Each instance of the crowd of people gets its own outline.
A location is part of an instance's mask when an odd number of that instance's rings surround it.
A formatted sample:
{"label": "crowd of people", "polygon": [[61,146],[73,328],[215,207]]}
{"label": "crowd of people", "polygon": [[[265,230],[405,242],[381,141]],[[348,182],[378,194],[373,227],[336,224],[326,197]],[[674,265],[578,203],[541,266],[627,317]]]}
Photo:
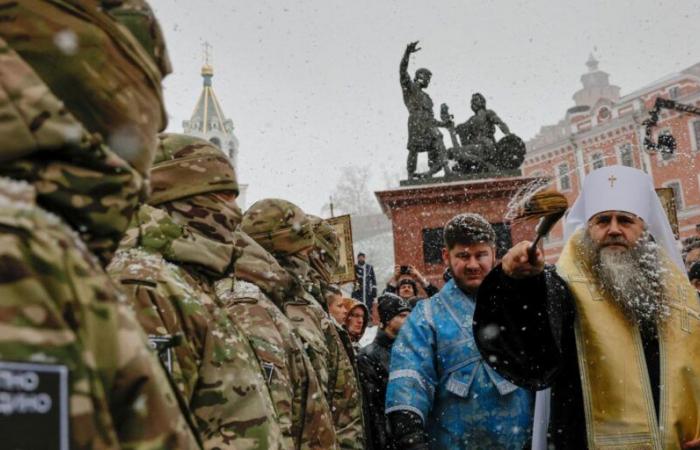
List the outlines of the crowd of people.
{"label": "crowd of people", "polygon": [[241,212],[236,204],[238,185],[232,161],[211,141],[166,132],[161,82],[171,69],[157,19],[145,1],[29,0],[3,4],[0,32],[0,352],[0,431],[3,448],[140,449],[471,449],[574,448],[657,449],[700,448],[700,307],[692,283],[700,283],[700,242],[686,241],[685,266],[648,175],[638,170],[614,165],[591,172],[565,221],[566,245],[556,267],[546,265],[539,249],[531,259],[527,242],[518,243],[498,262],[494,229],[482,216],[465,211],[444,226],[445,285],[439,290],[411,264],[400,264],[379,296],[373,269],[360,253],[351,297],[330,282],[340,259],[338,237],[330,224],[284,199],[263,199]]}

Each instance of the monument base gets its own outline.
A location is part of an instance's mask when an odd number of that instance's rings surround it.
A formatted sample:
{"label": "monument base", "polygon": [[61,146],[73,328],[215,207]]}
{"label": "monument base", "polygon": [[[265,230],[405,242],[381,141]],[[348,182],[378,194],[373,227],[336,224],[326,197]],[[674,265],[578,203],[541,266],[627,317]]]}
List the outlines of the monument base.
{"label": "monument base", "polygon": [[458,174],[454,173],[447,176],[437,177],[417,178],[413,178],[399,181],[400,186],[409,186],[426,185],[449,182],[460,181],[467,181],[488,179],[497,178],[505,178],[520,177],[522,174],[520,169],[514,169],[512,170],[502,170],[498,172],[488,173]]}
{"label": "monument base", "polygon": [[508,223],[505,219],[509,202],[520,189],[540,179],[535,177],[505,177],[483,178],[485,174],[480,174],[478,179],[465,179],[460,177],[457,182],[443,179],[407,180],[399,188],[375,192],[377,198],[383,211],[392,222],[395,264],[402,265],[414,265],[436,286],[442,286],[445,267],[441,256],[443,245],[442,228],[451,218],[460,213],[470,212],[482,215],[494,226],[497,234],[498,257],[502,256],[513,244],[522,240],[534,238],[536,223],[531,222],[514,225]]}

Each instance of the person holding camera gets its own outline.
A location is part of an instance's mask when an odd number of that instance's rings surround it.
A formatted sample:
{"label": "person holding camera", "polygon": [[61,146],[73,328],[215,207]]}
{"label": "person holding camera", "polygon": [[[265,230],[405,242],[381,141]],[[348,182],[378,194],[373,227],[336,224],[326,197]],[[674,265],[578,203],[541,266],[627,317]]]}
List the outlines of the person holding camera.
{"label": "person holding camera", "polygon": [[[413,306],[419,300],[433,296],[440,290],[431,284],[422,274],[418,269],[411,265],[395,265],[394,270],[394,274],[387,284],[384,293],[390,293],[395,294],[404,299],[409,301]],[[425,290],[426,297],[421,297],[418,284]]]}

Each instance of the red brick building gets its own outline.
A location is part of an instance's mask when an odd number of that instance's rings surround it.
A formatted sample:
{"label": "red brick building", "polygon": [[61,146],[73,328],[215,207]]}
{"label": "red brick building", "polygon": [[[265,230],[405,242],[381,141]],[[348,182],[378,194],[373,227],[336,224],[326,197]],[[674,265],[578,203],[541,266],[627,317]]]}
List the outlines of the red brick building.
{"label": "red brick building", "polygon": [[[669,187],[674,190],[681,238],[696,234],[696,226],[700,221],[700,116],[663,110],[653,139],[660,133],[669,132],[677,139],[677,149],[673,155],[651,154],[644,150],[643,142],[645,131],[643,124],[657,97],[665,97],[682,103],[700,106],[700,62],[680,72],[674,73],[621,97],[619,87],[610,84],[608,74],[598,69],[598,63],[592,55],[587,62],[588,70],[581,78],[583,87],[573,95],[575,104],[557,124],[542,127],[539,133],[527,143],[527,153],[523,168],[523,176],[549,177],[554,180],[554,186],[568,196],[571,205],[578,195],[583,177],[589,172],[605,165],[622,164],[639,168],[651,175],[656,187]],[[559,223],[544,244],[548,261],[555,260],[563,245],[562,227]]]}
{"label": "red brick building", "polygon": [[401,265],[412,264],[436,286],[442,286],[444,266],[441,254],[443,246],[443,227],[454,215],[465,212],[471,212],[480,214],[493,225],[497,236],[497,247],[502,254],[514,243],[526,239],[532,239],[535,233],[535,223],[525,223],[510,225],[504,222],[510,199],[522,188],[536,181],[534,178],[514,177],[469,180],[405,186],[389,190],[374,192],[385,215],[391,220],[394,244],[394,263]]}

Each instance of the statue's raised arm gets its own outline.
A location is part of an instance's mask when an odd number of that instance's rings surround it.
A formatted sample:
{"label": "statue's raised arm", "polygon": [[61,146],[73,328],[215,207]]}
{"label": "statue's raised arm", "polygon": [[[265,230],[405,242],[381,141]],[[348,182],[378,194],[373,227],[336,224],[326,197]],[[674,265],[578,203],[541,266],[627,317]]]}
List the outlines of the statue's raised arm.
{"label": "statue's raised arm", "polygon": [[[399,71],[404,103],[409,113],[408,122],[408,139],[407,148],[409,152],[407,163],[408,178],[429,177],[442,170],[448,175],[450,171],[446,158],[442,135],[438,127],[447,125],[436,119],[434,115],[432,98],[423,90],[428,87],[432,74],[427,68],[416,69],[414,80],[411,80],[408,69],[410,55],[420,50],[417,40],[408,44],[404,52],[400,65]],[[418,153],[428,152],[429,171],[421,174],[416,174]]]}
{"label": "statue's raised arm", "polygon": [[413,83],[408,72],[408,67],[410,55],[421,50],[417,47],[418,45],[418,41],[416,41],[408,44],[404,52],[403,56],[401,60],[399,71],[400,79],[401,86],[404,91],[410,91],[412,87]]}

